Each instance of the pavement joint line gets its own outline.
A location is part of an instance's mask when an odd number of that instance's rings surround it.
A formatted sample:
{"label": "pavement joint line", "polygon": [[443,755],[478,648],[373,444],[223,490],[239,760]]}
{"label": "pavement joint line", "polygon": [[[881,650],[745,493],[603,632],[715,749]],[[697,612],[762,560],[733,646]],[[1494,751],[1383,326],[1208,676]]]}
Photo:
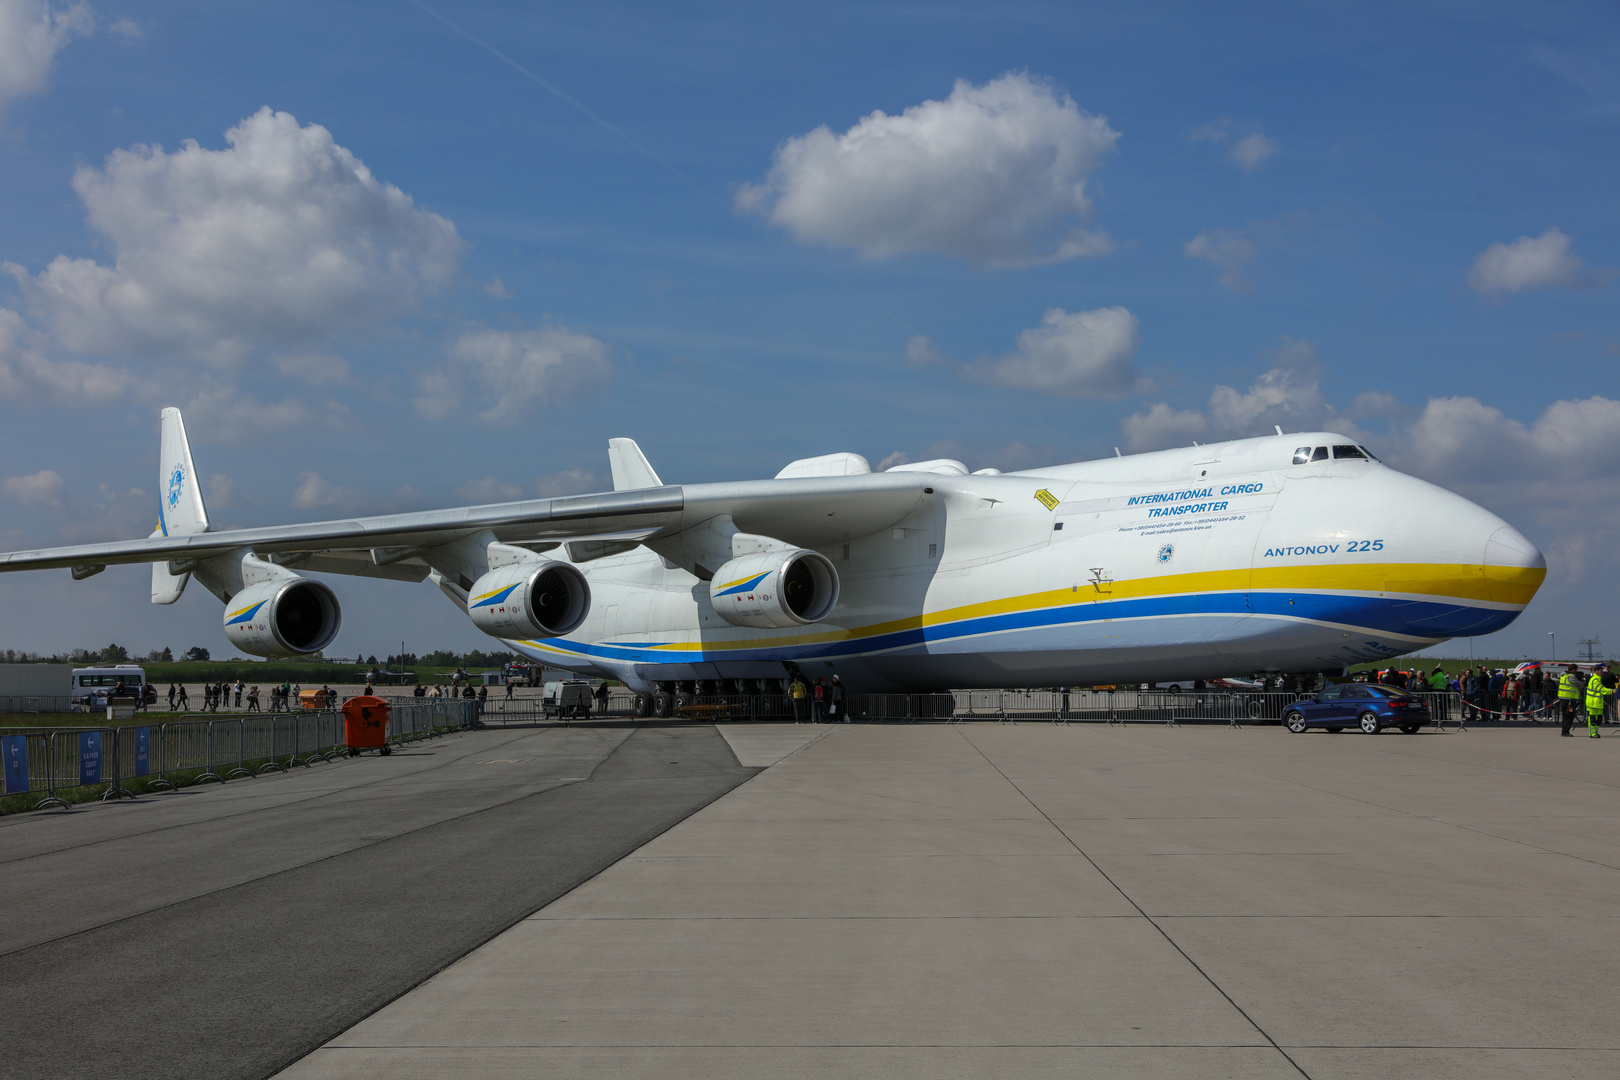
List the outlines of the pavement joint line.
{"label": "pavement joint line", "polygon": [[[314,792],[298,797],[282,798],[275,808],[300,806],[310,802],[341,795],[348,795],[377,785],[421,777],[464,762],[459,758],[425,766],[413,772],[382,777],[325,791]],[[239,786],[213,785],[198,785],[171,792],[158,792],[131,800],[118,800],[114,802],[82,804],[65,814],[75,814],[79,810],[90,810],[116,807],[175,806],[184,805],[167,797],[185,792],[200,796],[218,790],[242,790]],[[121,842],[127,839],[128,834],[55,848],[0,861],[0,866],[7,866],[46,856],[86,850],[101,845]],[[257,807],[208,818],[210,823],[231,821],[236,818],[264,812],[265,807]],[[142,831],[139,835],[147,837],[178,829],[194,827],[198,822],[186,821]],[[19,814],[6,816],[16,819],[19,826],[24,823],[51,820],[65,815],[54,814],[40,817]],[[278,776],[319,776],[323,773],[301,774],[262,774],[243,779],[271,779]],[[333,764],[358,766],[364,759],[347,759]]]}
{"label": "pavement joint line", "polygon": [[[240,785],[208,785],[198,784],[172,792],[150,792],[142,797],[113,801],[109,803],[80,803],[71,810],[56,814],[43,814],[39,817],[28,814],[8,814],[0,820],[15,823],[15,827],[20,827],[24,824],[74,816],[82,811],[109,810],[115,806],[179,806],[184,804],[166,797],[184,792],[195,795],[224,790],[241,790]],[[425,764],[418,771],[379,777],[325,792],[312,792],[302,796],[284,798],[276,806],[299,806],[312,801],[367,789],[376,785],[419,776],[461,763],[460,758],[435,764]],[[0,861],[0,866],[8,866],[48,855],[61,855],[66,852],[80,852],[101,844],[116,844],[127,837],[119,836],[90,841],[85,844],[72,844],[61,847],[50,848],[49,852],[38,852]],[[303,775],[296,772],[272,772],[272,774],[255,774],[241,779],[264,780],[279,776],[294,777],[324,776],[324,772],[307,772]],[[194,821],[182,821],[174,824],[140,832],[142,836],[158,836],[174,829],[184,829],[195,825]],[[222,814],[208,821],[224,821],[263,812],[264,808],[260,806],[251,810],[239,810],[235,813]],[[331,764],[354,766],[361,763],[361,758],[348,758]]]}
{"label": "pavement joint line", "polygon": [[1218,993],[1222,996],[1239,1015],[1306,1080],[1311,1080],[1310,1074],[1200,965],[1196,962],[1168,932],[1150,915],[1060,826],[1013,781],[1001,769],[965,732],[958,727],[959,736],[1051,825],[1131,907]]}
{"label": "pavement joint line", "polygon": [[[297,872],[383,844],[399,840],[447,824],[499,809],[573,785],[573,783],[559,783],[541,789],[454,815],[438,819],[427,824],[327,854],[321,857],[235,882],[227,886],[198,893],[110,920],[81,928],[70,933],[0,953],[0,959],[23,955],[31,951],[166,910],[207,897],[221,895],[291,873]],[[610,753],[604,762],[614,756]]]}
{"label": "pavement joint line", "polygon": [[[1344,799],[1399,815],[1410,820],[1425,821],[1519,845],[1539,853],[1555,855],[1608,869],[1620,869],[1598,860],[1549,848],[1517,838],[1505,836],[1433,815],[1420,814],[1365,798],[1336,791],[1305,782],[1295,777],[1278,776],[1261,769],[1240,767],[1179,749],[1167,751],[1177,756],[1228,769],[1238,773],[1249,773],[1318,793]],[[1460,765],[1466,768],[1546,779],[1560,780],[1564,779],[1530,771],[1481,766],[1432,758],[1422,758],[1427,764]],[[1350,751],[1383,754],[1411,759],[1414,755],[1392,750],[1379,750],[1370,746],[1358,751],[1352,740],[1349,746]],[[1576,780],[1570,782],[1603,789],[1612,789],[1614,785]],[[1110,854],[1110,858],[1123,857]],[[1544,815],[1551,817],[1568,815]]]}

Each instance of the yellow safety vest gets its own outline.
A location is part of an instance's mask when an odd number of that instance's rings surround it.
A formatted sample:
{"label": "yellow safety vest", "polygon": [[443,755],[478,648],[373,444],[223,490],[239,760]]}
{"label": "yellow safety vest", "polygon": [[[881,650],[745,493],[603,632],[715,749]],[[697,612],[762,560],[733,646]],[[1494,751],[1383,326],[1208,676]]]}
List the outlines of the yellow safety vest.
{"label": "yellow safety vest", "polygon": [[1558,697],[1561,699],[1574,700],[1580,697],[1578,676],[1574,673],[1566,673],[1560,678],[1559,683]]}
{"label": "yellow safety vest", "polygon": [[1615,691],[1611,688],[1604,686],[1599,675],[1594,673],[1589,680],[1586,689],[1585,706],[1588,713],[1599,713],[1603,711],[1604,705],[1604,698]]}

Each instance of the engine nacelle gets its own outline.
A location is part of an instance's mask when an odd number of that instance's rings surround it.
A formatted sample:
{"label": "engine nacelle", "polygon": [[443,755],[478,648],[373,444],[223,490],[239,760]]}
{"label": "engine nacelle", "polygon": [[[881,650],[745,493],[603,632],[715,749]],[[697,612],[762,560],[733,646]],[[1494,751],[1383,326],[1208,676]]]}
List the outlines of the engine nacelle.
{"label": "engine nacelle", "polygon": [[489,571],[475,582],[468,595],[468,614],[479,630],[496,637],[506,639],[549,638],[569,634],[583,622],[590,608],[590,589],[582,573],[570,564],[552,561],[533,561],[514,564]]}
{"label": "engine nacelle", "polygon": [[734,625],[757,628],[782,628],[822,621],[832,610],[839,596],[839,579],[832,561],[815,550],[800,549],[759,552],[734,558],[721,566],[710,582],[711,606],[720,617]]}
{"label": "engine nacelle", "polygon": [[243,652],[262,657],[287,657],[310,654],[322,650],[335,638],[341,623],[340,605],[331,589],[322,582],[304,578],[286,578],[252,585],[235,594],[228,603],[224,619],[224,630],[231,644]]}

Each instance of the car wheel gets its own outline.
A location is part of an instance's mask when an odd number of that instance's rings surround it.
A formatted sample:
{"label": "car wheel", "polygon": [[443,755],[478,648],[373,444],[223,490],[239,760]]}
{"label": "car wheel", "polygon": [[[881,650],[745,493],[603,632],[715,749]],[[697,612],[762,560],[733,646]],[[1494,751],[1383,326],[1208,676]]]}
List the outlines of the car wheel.
{"label": "car wheel", "polygon": [[1400,730],[1406,734],[1414,734],[1419,731],[1421,725],[1415,724],[1404,724],[1400,726]]}
{"label": "car wheel", "polygon": [[1307,723],[1304,714],[1296,710],[1291,710],[1284,716],[1284,723],[1291,732],[1302,733],[1307,729]]}
{"label": "car wheel", "polygon": [[1370,710],[1361,714],[1359,718],[1360,727],[1363,732],[1369,734],[1378,734],[1380,730],[1379,716]]}

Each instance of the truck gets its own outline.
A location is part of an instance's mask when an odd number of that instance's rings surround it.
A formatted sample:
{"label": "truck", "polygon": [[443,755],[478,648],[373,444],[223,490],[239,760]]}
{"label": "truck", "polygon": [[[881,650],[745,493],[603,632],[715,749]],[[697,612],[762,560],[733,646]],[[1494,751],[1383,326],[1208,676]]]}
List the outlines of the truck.
{"label": "truck", "polygon": [[546,681],[542,701],[542,713],[547,717],[588,719],[593,704],[592,685],[583,680]]}

